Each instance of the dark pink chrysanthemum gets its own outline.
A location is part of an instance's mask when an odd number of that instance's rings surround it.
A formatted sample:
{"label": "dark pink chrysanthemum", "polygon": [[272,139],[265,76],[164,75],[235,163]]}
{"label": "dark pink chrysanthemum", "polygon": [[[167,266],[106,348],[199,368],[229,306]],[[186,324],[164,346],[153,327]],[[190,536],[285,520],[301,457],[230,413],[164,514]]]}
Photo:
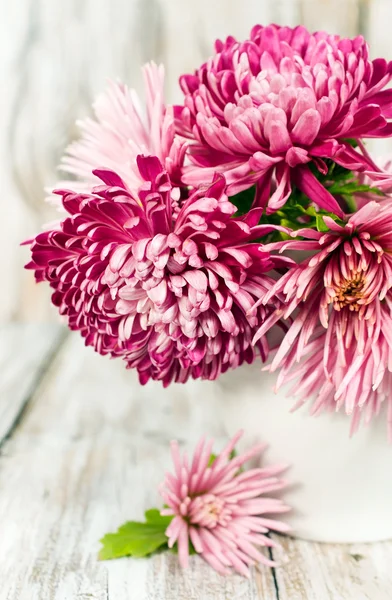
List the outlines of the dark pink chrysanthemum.
{"label": "dark pink chrysanthemum", "polygon": [[164,104],[164,70],[162,65],[158,66],[152,62],[143,67],[145,90],[145,108],[134,90],[119,82],[112,82],[106,92],[100,95],[94,103],[95,118],[88,118],[78,123],[82,133],[81,138],[70,145],[62,161],[61,170],[73,177],[77,176],[77,181],[61,181],[60,186],[88,193],[94,185],[99,185],[100,181],[92,172],[99,166],[104,165],[118,174],[130,190],[136,192],[143,182],[136,164],[136,157],[141,154],[157,156],[168,172],[173,182],[179,183],[187,144],[175,135],[173,108]]}
{"label": "dark pink chrysanthemum", "polygon": [[227,575],[231,566],[242,575],[249,576],[249,566],[260,563],[269,566],[276,564],[261,553],[258,547],[272,547],[277,545],[266,535],[269,530],[287,532],[290,528],[283,523],[270,518],[270,514],[287,512],[289,508],[280,500],[265,495],[282,489],[286,484],[279,476],[282,471],[286,469],[286,465],[279,465],[242,471],[242,467],[248,460],[261,454],[266,445],[259,445],[242,455],[231,458],[231,453],[242,434],[240,431],[209,467],[210,458],[213,442],[206,443],[202,438],[197,447],[191,463],[186,454],[181,458],[177,442],[172,442],[172,454],[176,474],[167,473],[160,493],[169,507],[161,512],[165,515],[175,515],[166,532],[171,548],[177,541],[180,564],[184,567],[188,565],[189,540],[200,555],[219,572]]}
{"label": "dark pink chrysanthemum", "polygon": [[258,352],[264,357],[267,350],[264,340],[254,349],[250,341],[265,315],[264,308],[250,318],[246,315],[257,299],[264,296],[273,282],[263,274],[275,265],[285,265],[285,260],[277,259],[262,251],[260,244],[250,242],[271,229],[265,226],[258,226],[261,210],[255,209],[243,218],[232,218],[235,208],[224,193],[225,181],[219,175],[208,189],[198,190],[185,201],[175,194],[169,176],[156,157],[137,157],[140,176],[144,182],[137,195],[132,193],[116,173],[102,169],[94,172],[106,185],[95,188],[91,194],[74,193],[70,191],[58,192],[69,215],[58,228],[39,234],[31,243],[32,261],[27,267],[34,270],[38,281],[47,280],[55,291],[52,297],[61,314],[66,315],[71,329],[78,330],[99,353],[123,357],[129,367],[137,368],[141,382],[145,384],[150,378],[160,380],[167,386],[172,380],[184,382],[189,376],[214,379],[222,372],[246,362],[252,362]]}
{"label": "dark pink chrysanthemum", "polygon": [[185,136],[197,138],[190,149],[194,166],[189,168],[184,180],[195,185],[217,171],[224,172],[230,196],[257,182],[257,200],[260,205],[268,204],[268,212],[276,211],[287,201],[294,183],[320,207],[341,215],[339,204],[318,181],[309,167],[313,165],[322,173],[327,173],[326,159],[332,159],[349,170],[374,169],[366,155],[354,149],[348,142],[348,138],[384,137],[392,135],[392,124],[387,121],[392,115],[392,90],[383,89],[392,77],[392,62],[388,63],[383,59],[368,60],[368,47],[363,38],[345,39],[322,32],[310,33],[302,26],[293,28],[272,25],[253,27],[249,40],[241,43],[230,37],[224,42],[216,41],[216,54],[198,69],[194,75],[184,75],[180,81],[185,97],[184,107],[176,107],[179,131]]}
{"label": "dark pink chrysanthemum", "polygon": [[283,310],[279,309],[262,326],[254,340],[264,334],[275,321],[283,319],[293,319],[270,367],[271,371],[281,367],[278,379],[278,386],[296,377],[296,394],[301,396],[298,406],[317,393],[312,410],[315,414],[325,408],[343,409],[353,416],[352,431],[356,431],[363,413],[367,422],[380,411],[384,400],[387,404],[389,431],[392,440],[392,295],[392,203],[389,199],[381,202],[370,202],[349,218],[345,225],[341,226],[328,217],[323,218],[330,229],[327,233],[304,229],[294,233],[307,239],[274,244],[269,247],[313,252],[314,254],[286,273],[276,284],[271,294],[283,295],[286,305]]}

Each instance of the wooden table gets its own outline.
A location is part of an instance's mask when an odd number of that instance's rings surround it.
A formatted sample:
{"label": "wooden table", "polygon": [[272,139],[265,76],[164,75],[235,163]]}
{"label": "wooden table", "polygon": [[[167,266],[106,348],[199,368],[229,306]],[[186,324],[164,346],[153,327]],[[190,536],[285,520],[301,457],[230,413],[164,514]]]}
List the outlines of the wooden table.
{"label": "wooden table", "polygon": [[191,448],[202,432],[222,437],[219,420],[214,417],[214,405],[207,385],[197,381],[186,387],[174,386],[165,391],[159,385],[139,386],[135,374],[125,370],[120,361],[111,361],[85,349],[79,337],[53,325],[6,325],[0,331],[0,600],[328,600],[392,600],[392,542],[364,545],[326,545],[279,537],[283,551],[273,553],[280,565],[275,569],[253,570],[250,581],[237,576],[220,577],[198,557],[192,557],[190,569],[182,573],[173,554],[162,554],[148,560],[125,559],[109,562],[97,562],[98,539],[128,519],[141,519],[144,509],[161,504],[155,488],[170,463],[168,441],[174,437]]}

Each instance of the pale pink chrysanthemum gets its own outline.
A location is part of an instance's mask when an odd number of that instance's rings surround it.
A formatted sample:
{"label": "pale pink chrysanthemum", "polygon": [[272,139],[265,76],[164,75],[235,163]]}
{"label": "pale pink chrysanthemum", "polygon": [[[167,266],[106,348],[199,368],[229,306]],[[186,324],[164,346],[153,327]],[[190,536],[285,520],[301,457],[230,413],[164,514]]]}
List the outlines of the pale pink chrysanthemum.
{"label": "pale pink chrysanthemum", "polygon": [[392,91],[383,89],[392,77],[392,63],[380,58],[369,61],[368,47],[363,38],[345,39],[323,32],[309,33],[302,25],[294,28],[272,25],[265,27],[258,25],[253,28],[249,40],[240,43],[230,36],[224,43],[218,40],[215,45],[216,53],[192,75],[181,76],[180,84],[185,95],[184,106],[176,107],[177,126],[182,135],[195,138],[189,150],[194,166],[188,168],[184,181],[194,184],[212,176],[215,171],[225,172],[229,196],[257,183],[257,202],[271,212],[281,208],[289,197],[294,183],[321,208],[340,214],[341,210],[335,199],[320,183],[311,168],[327,173],[326,159],[330,159],[351,170],[374,170],[365,153],[353,148],[349,140],[370,137],[382,138],[392,135]]}
{"label": "pale pink chrysanthemum", "polygon": [[106,92],[100,95],[94,103],[95,118],[88,118],[78,123],[82,133],[81,138],[70,144],[62,161],[60,169],[78,181],[61,181],[57,186],[64,188],[71,186],[81,192],[89,192],[92,186],[100,184],[100,180],[92,172],[99,167],[104,167],[117,173],[131,190],[136,192],[143,183],[136,162],[136,157],[141,154],[157,156],[169,174],[173,183],[179,184],[186,147],[186,144],[175,135],[174,126],[173,108],[164,103],[164,68],[151,62],[143,67],[145,90],[145,108],[134,90],[119,82],[111,82]]}
{"label": "pale pink chrysanthemum", "polygon": [[262,326],[255,338],[256,342],[277,320],[287,320],[287,331],[269,368],[273,371],[280,367],[277,386],[296,378],[295,393],[301,397],[296,406],[317,395],[311,410],[315,414],[325,409],[345,410],[352,418],[352,432],[356,431],[363,413],[367,423],[380,412],[383,402],[387,403],[387,415],[389,434],[392,440],[392,301],[392,203],[389,198],[379,202],[371,201],[351,216],[343,227],[327,216],[323,218],[330,230],[325,233],[308,229],[299,230],[292,234],[306,239],[270,244],[269,249],[309,251],[313,254],[282,276],[267,296],[266,301],[275,294],[286,304],[283,309],[279,308]]}
{"label": "pale pink chrysanthemum", "polygon": [[187,568],[190,541],[194,548],[214,569],[223,574],[228,574],[231,567],[244,576],[250,576],[249,567],[256,564],[271,566],[276,564],[259,551],[259,547],[273,547],[278,545],[267,536],[269,530],[283,532],[291,530],[287,525],[269,517],[275,513],[282,513],[291,510],[279,499],[272,498],[269,494],[285,487],[287,483],[278,476],[287,468],[287,465],[276,465],[263,468],[254,468],[246,471],[242,470],[244,463],[262,453],[265,448],[263,444],[258,445],[242,455],[233,457],[231,454],[242,434],[241,430],[209,466],[213,442],[206,443],[203,437],[198,444],[193,458],[190,463],[186,454],[181,457],[177,441],[172,442],[172,453],[175,470],[175,474],[167,473],[160,492],[168,508],[163,510],[162,515],[175,515],[166,532],[169,539],[169,548],[177,542],[180,565]]}
{"label": "pale pink chrysanthemum", "polygon": [[137,163],[143,183],[136,195],[115,172],[100,169],[94,174],[105,183],[89,193],[59,192],[68,215],[56,228],[39,234],[31,243],[32,260],[26,268],[34,269],[37,281],[47,280],[54,290],[52,301],[67,318],[71,329],[80,331],[86,343],[101,353],[124,358],[128,366],[137,369],[142,384],[153,378],[167,385],[172,381],[185,382],[189,377],[214,379],[227,370],[266,356],[268,348],[264,339],[253,348],[251,340],[270,308],[261,308],[254,316],[246,316],[252,305],[269,290],[274,281],[264,274],[272,268],[288,264],[285,258],[272,257],[253,241],[272,229],[267,226],[258,226],[262,209],[255,209],[242,218],[232,218],[236,209],[226,196],[224,177],[218,176],[211,186],[196,191],[187,199],[175,194],[169,177],[157,157],[137,157]]}

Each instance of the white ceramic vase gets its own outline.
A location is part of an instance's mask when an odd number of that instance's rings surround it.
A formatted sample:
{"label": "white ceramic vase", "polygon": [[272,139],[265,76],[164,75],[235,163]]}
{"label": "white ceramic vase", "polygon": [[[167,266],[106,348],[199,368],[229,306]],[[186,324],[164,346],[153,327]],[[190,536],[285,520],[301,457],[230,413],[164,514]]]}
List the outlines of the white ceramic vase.
{"label": "white ceramic vase", "polygon": [[292,465],[285,475],[292,485],[285,491],[284,498],[293,509],[287,519],[293,528],[293,535],[307,539],[325,542],[363,542],[384,540],[392,537],[392,445],[387,442],[386,417],[382,415],[374,420],[370,426],[361,428],[353,437],[349,438],[350,418],[343,414],[324,414],[318,417],[311,417],[307,406],[293,413],[289,412],[293,403],[284,390],[275,395],[272,390],[276,379],[275,374],[261,373],[259,364],[245,366],[225,374],[217,382],[220,399],[221,415],[227,434],[231,435],[241,427],[246,433],[242,443],[247,445],[257,440],[266,441],[270,445],[264,457],[268,463],[279,462],[288,462]]}

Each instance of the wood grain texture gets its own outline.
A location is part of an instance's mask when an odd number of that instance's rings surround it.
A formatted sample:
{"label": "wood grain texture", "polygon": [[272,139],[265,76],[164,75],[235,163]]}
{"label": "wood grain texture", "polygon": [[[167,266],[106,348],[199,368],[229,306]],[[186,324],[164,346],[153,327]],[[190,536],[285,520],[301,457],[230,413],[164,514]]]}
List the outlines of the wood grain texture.
{"label": "wood grain texture", "polygon": [[390,565],[392,560],[392,542],[385,542],[374,544],[341,544],[335,545],[329,544],[313,543],[287,537],[275,536],[282,546],[282,551],[275,551],[276,559],[281,561],[281,566],[275,570],[278,591],[280,600],[390,600],[392,587],[392,574]]}
{"label": "wood grain texture", "polygon": [[[49,305],[48,286],[35,286],[32,275],[23,271],[22,267],[28,256],[28,249],[18,250],[18,243],[41,230],[42,224],[59,216],[44,201],[44,187],[53,188],[58,178],[56,168],[66,145],[78,136],[75,120],[91,113],[91,103],[96,94],[104,88],[108,79],[118,77],[140,91],[141,86],[140,65],[151,59],[165,63],[167,76],[167,98],[170,103],[182,100],[177,82],[180,74],[191,71],[211,54],[215,38],[232,34],[243,40],[256,22],[294,25],[301,23],[312,29],[328,29],[344,35],[365,34],[371,44],[373,55],[391,57],[389,26],[392,15],[392,3],[388,0],[237,0],[118,0],[57,0],[19,0],[16,4],[3,0],[4,6],[0,23],[0,84],[5,93],[2,97],[0,116],[0,171],[2,186],[1,207],[7,219],[0,219],[0,267],[7,294],[0,294],[0,323],[13,319],[56,319],[55,312]],[[391,145],[388,140],[379,144],[380,152],[390,152]]]}
{"label": "wood grain texture", "polygon": [[[110,361],[85,348],[81,339],[72,333],[65,342],[42,378],[24,412],[22,421],[4,445],[0,457],[0,600],[390,600],[392,542],[378,544],[334,545],[312,543],[281,536],[274,536],[283,546],[273,554],[279,565],[276,569],[253,570],[250,581],[235,575],[224,578],[213,571],[198,557],[191,557],[190,569],[181,572],[175,555],[161,554],[147,560],[97,561],[98,541],[104,533],[115,530],[125,520],[142,518],[144,510],[162,503],[156,491],[166,469],[171,465],[168,440],[177,437],[182,447],[192,448],[202,433],[216,437],[218,450],[224,443],[213,386],[210,382],[194,382],[164,390],[157,383],[140,387],[134,373],[125,370],[121,361]],[[57,328],[42,330],[16,327],[1,338],[3,348],[18,341],[19,361],[28,366],[32,360],[31,340],[49,348],[59,334]],[[0,367],[3,390],[9,366],[3,351]],[[42,365],[47,364],[47,356],[41,351]]]}
{"label": "wood grain texture", "polygon": [[151,559],[138,561],[125,559],[108,565],[108,579],[109,599],[122,600],[268,600],[277,600],[276,592],[271,573],[268,569],[261,571],[253,571],[252,578],[248,580],[236,575],[224,577],[216,573],[198,557],[191,557],[189,569],[184,571],[179,568],[177,558],[169,554],[162,554]]}
{"label": "wood grain texture", "polygon": [[38,324],[22,325],[9,324],[0,326],[0,371],[1,375],[0,384],[0,447],[5,437],[9,435],[20,415],[33,393],[49,362],[51,357],[56,350],[65,334],[65,330],[58,326]]}
{"label": "wood grain texture", "polygon": [[127,372],[119,361],[109,361],[84,348],[82,340],[72,335],[65,343],[28,406],[22,423],[4,446],[0,466],[0,600],[69,600],[74,599],[147,600],[223,600],[230,598],[241,600],[276,600],[272,571],[265,569],[248,581],[238,576],[222,578],[196,557],[192,558],[190,570],[184,573],[178,568],[176,557],[160,555],[148,561],[128,560],[100,563],[96,560],[100,537],[126,520],[141,518],[145,509],[161,503],[156,490],[165,470],[170,464],[168,440],[176,436],[183,446],[193,447],[196,439],[204,432],[220,436],[222,432],[214,417],[212,386],[207,382],[175,387],[169,392],[154,384],[141,389],[133,373]]}

